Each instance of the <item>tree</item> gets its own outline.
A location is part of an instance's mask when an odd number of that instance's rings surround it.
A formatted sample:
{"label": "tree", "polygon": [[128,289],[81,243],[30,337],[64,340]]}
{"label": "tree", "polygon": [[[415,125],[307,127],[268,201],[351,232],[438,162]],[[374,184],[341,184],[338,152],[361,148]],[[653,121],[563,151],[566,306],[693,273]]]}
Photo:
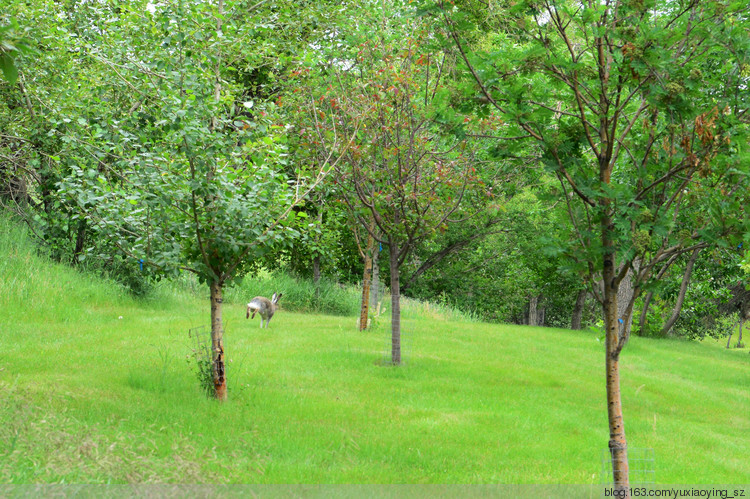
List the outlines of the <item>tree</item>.
{"label": "tree", "polygon": [[[341,68],[333,68],[336,76],[327,93],[319,97],[321,116],[333,116],[330,126],[317,128],[311,139],[324,144],[326,135],[336,129],[348,135],[358,126],[353,146],[344,152],[344,161],[338,162],[335,181],[341,188],[345,202],[360,225],[373,239],[388,246],[391,299],[392,363],[398,365],[401,361],[400,338],[400,290],[399,269],[411,251],[438,230],[443,230],[467,193],[467,187],[474,177],[462,139],[443,135],[430,117],[432,107],[438,105],[443,96],[439,89],[450,67],[444,55],[428,50],[426,31],[415,22],[396,35],[382,28],[375,38],[357,40],[357,53],[353,61],[341,61]],[[387,18],[383,23],[389,25],[396,18]]]}
{"label": "tree", "polygon": [[222,400],[227,398],[223,334],[222,307],[224,286],[242,276],[248,264],[298,236],[297,224],[305,214],[294,210],[327,173],[331,164],[296,165],[289,176],[285,129],[274,102],[243,100],[243,87],[231,81],[235,64],[249,63],[247,54],[231,52],[240,40],[252,39],[252,29],[267,29],[260,3],[248,10],[240,3],[218,1],[215,5],[199,1],[154,6],[153,12],[122,8],[117,26],[101,35],[129,41],[119,52],[104,41],[100,43],[111,51],[95,54],[134,94],[130,116],[91,126],[95,131],[85,148],[101,151],[108,161],[105,165],[90,165],[82,157],[59,186],[78,206],[97,234],[112,241],[123,253],[158,275],[174,275],[182,271],[192,272],[210,289],[213,384],[215,397]]}
{"label": "tree", "polygon": [[602,282],[591,289],[601,304],[606,334],[605,360],[608,416],[614,482],[624,495],[629,493],[627,448],[620,390],[620,353],[628,341],[634,304],[643,286],[676,256],[718,244],[733,244],[748,228],[742,209],[748,187],[747,130],[741,119],[748,107],[742,72],[747,60],[747,8],[728,2],[689,1],[658,4],[626,1],[582,2],[545,0],[541,2],[519,2],[505,10],[486,11],[481,23],[496,30],[483,39],[491,50],[469,49],[462,39],[462,30],[475,30],[472,19],[439,2],[446,25],[487,103],[496,109],[507,123],[506,136],[524,137],[540,146],[544,165],[559,179],[561,200],[565,202],[576,236],[571,243],[588,265],[589,283]]}

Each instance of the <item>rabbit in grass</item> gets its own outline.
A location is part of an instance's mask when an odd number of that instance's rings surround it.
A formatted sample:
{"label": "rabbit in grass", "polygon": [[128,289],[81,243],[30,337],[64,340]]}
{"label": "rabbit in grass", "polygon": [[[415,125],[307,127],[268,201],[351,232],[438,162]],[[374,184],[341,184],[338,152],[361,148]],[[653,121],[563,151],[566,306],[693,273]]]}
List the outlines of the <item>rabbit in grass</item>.
{"label": "rabbit in grass", "polygon": [[247,306],[247,313],[246,318],[254,318],[257,312],[260,316],[261,320],[260,327],[263,328],[263,321],[266,320],[266,328],[268,328],[268,324],[275,312],[279,308],[278,301],[283,294],[274,293],[271,299],[263,297],[254,297]]}

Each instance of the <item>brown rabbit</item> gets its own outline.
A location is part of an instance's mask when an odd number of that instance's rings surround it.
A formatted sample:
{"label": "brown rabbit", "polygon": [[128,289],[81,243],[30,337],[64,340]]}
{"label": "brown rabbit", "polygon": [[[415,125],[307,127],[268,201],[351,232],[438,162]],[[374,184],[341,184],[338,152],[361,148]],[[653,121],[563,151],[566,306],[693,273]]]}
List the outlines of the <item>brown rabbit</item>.
{"label": "brown rabbit", "polygon": [[251,310],[253,319],[257,312],[261,317],[260,327],[263,328],[263,321],[266,320],[266,328],[268,328],[268,324],[276,311],[279,308],[278,301],[282,294],[275,293],[270,300],[264,297],[254,297],[247,306],[247,313],[246,318],[251,318]]}

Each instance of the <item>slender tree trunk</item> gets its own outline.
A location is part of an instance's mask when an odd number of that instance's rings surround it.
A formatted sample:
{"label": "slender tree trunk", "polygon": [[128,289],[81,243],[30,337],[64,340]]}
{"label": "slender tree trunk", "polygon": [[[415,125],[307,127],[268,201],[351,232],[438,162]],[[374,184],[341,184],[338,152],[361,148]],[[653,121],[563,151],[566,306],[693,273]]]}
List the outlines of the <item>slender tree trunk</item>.
{"label": "slender tree trunk", "polygon": [[608,332],[617,329],[617,320],[612,318],[616,311],[611,309],[617,308],[611,304],[616,303],[612,299],[604,300],[610,304],[604,306],[607,308],[608,339],[605,364],[607,392],[608,415],[610,438],[608,445],[612,461],[613,481],[616,489],[626,490],[629,485],[629,467],[627,451],[627,442],[625,433],[621,398],[619,364],[619,354],[615,354],[612,350],[612,342],[609,337],[613,334]]}
{"label": "slender tree trunk", "polygon": [[529,298],[529,304],[528,319],[527,323],[531,326],[536,326],[538,320],[537,316],[538,312],[537,310],[538,300],[538,295],[534,295]]}
{"label": "slender tree trunk", "polygon": [[576,300],[572,315],[571,324],[571,329],[576,330],[580,330],[582,327],[582,317],[587,295],[587,290],[584,289],[579,291]]}
{"label": "slender tree trunk", "polygon": [[86,218],[81,217],[78,224],[75,247],[73,254],[73,264],[78,264],[79,261],[78,258],[83,252],[85,244],[85,238],[87,226]]}
{"label": "slender tree trunk", "polygon": [[379,245],[376,241],[373,251],[372,266],[372,275],[370,297],[370,306],[376,309],[376,313],[379,301],[380,287],[380,281],[379,272],[380,268],[379,261]]}
{"label": "slender tree trunk", "polygon": [[320,291],[319,287],[321,275],[320,264],[320,255],[316,255],[313,259],[313,278],[315,290],[316,299],[319,298]]}
{"label": "slender tree trunk", "polygon": [[210,285],[211,317],[212,362],[212,367],[214,387],[214,394],[217,399],[223,401],[227,399],[227,392],[225,372],[225,364],[223,340],[222,306],[223,300],[221,283],[213,282]]}
{"label": "slender tree trunk", "polygon": [[[313,259],[313,275],[316,299],[318,299],[320,294],[320,289],[319,285],[321,274],[321,261],[320,254],[316,252],[316,254]],[[318,209],[318,226],[322,226],[323,216],[323,206],[322,200]],[[316,245],[319,246],[320,242],[321,235],[316,233],[315,239]]]}
{"label": "slender tree trunk", "polygon": [[539,308],[538,317],[538,321],[537,325],[543,327],[545,323],[545,317],[546,307],[541,307]]}
{"label": "slender tree trunk", "polygon": [[391,347],[392,353],[392,363],[399,366],[401,362],[401,357],[400,298],[399,267],[399,245],[393,237],[389,242],[390,264],[391,305],[391,315],[392,319],[391,324],[392,343]]}
{"label": "slender tree trunk", "polygon": [[647,319],[648,310],[650,306],[651,301],[653,297],[653,292],[649,291],[646,295],[644,299],[643,306],[640,317],[639,322],[639,333],[642,337]]}
{"label": "slender tree trunk", "polygon": [[[617,292],[617,309],[619,328],[619,336],[627,341],[630,336],[633,318],[633,306],[634,302],[637,297],[638,290],[634,285],[633,278],[634,274],[633,269],[629,269],[625,276],[619,284]],[[636,272],[638,271],[637,260],[634,264]]]}
{"label": "slender tree trunk", "polygon": [[737,348],[741,348],[742,344],[742,330],[745,316],[744,317],[744,313],[740,315],[738,338],[738,340],[736,346]]}
{"label": "slender tree trunk", "polygon": [[375,251],[376,242],[372,234],[375,229],[375,223],[371,220],[369,227],[367,245],[364,251],[364,267],[362,289],[362,295],[360,315],[359,326],[360,331],[367,329],[367,325],[369,316],[370,296],[372,280],[373,262],[373,255]]}
{"label": "slender tree trunk", "polygon": [[606,330],[605,369],[609,429],[610,433],[609,447],[612,463],[614,485],[620,497],[630,497],[629,490],[629,467],[627,453],[627,444],[625,432],[621,397],[619,365],[620,345],[620,326],[618,314],[618,284],[616,280],[615,252],[613,243],[609,236],[612,222],[610,216],[604,216],[601,223],[602,241],[604,249],[603,270],[603,313]]}
{"label": "slender tree trunk", "polygon": [[700,253],[701,249],[695,249],[687,263],[683,276],[679,293],[671,315],[664,325],[661,331],[661,336],[666,336],[670,331],[679,317],[693,269],[693,267]]}
{"label": "slender tree trunk", "polygon": [[369,235],[367,247],[365,250],[365,258],[363,278],[361,307],[359,325],[359,330],[361,331],[367,329],[367,325],[369,314],[372,265],[372,252],[374,244],[374,239]]}

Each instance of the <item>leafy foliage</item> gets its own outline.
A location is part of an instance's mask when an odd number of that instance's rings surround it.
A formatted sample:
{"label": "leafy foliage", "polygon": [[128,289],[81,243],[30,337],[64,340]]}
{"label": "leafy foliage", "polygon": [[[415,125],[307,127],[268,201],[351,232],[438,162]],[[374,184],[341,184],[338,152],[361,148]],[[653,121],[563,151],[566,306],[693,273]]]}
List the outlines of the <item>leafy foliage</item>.
{"label": "leafy foliage", "polygon": [[29,28],[22,29],[15,18],[10,18],[8,24],[0,24],[0,69],[10,85],[14,85],[18,79],[18,70],[15,64],[15,59],[18,55],[31,52],[31,44],[27,35]]}

